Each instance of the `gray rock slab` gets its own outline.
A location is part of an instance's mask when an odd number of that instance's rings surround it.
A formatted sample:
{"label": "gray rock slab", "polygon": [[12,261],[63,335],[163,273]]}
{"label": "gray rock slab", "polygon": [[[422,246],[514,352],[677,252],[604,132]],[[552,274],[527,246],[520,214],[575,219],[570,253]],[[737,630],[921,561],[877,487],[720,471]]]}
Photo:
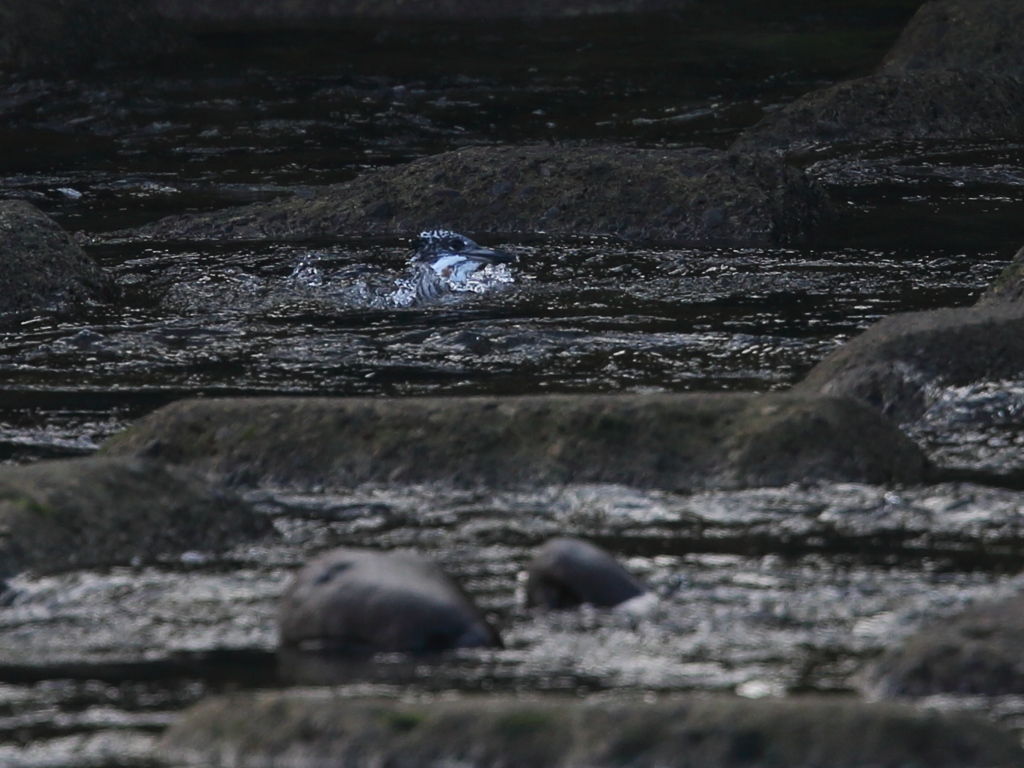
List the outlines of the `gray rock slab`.
{"label": "gray rock slab", "polygon": [[929,470],[922,452],[876,411],[852,400],[811,395],[767,394],[647,394],[643,395],[568,395],[501,397],[195,399],[173,403],[141,419],[102,446],[106,455],[139,455],[192,468],[238,485],[342,488],[370,484],[440,483],[460,487],[509,488],[577,482],[621,483],[641,487],[676,489],[749,487],[821,480],[880,483],[921,481]]}
{"label": "gray rock slab", "polygon": [[613,607],[647,592],[647,588],[633,576],[606,551],[588,542],[578,539],[560,537],[548,541],[540,548],[527,568],[526,595],[528,605],[554,610],[570,608],[585,604],[601,607]]}
{"label": "gray rock slab", "polygon": [[1024,75],[1024,5],[1017,0],[934,0],[923,4],[909,23],[881,65],[881,70],[887,72],[945,69],[989,71],[1018,76]]}
{"label": "gray rock slab", "polygon": [[974,382],[995,381],[1017,377],[1024,373],[1024,306],[1010,302],[993,302],[982,306],[897,314],[884,319],[842,346],[813,368],[804,379],[793,388],[793,392],[816,393],[856,398],[899,421],[911,421],[921,415],[927,406],[925,387],[932,385],[958,386]]}
{"label": "gray rock slab", "polygon": [[861,684],[875,696],[915,698],[939,694],[988,695],[1024,694],[1024,595],[1005,600],[979,604],[959,614],[927,626],[897,647],[890,649],[862,674]]}
{"label": "gray rock slab", "polygon": [[464,232],[598,234],[647,239],[776,243],[795,239],[811,231],[831,210],[825,194],[809,183],[799,170],[786,166],[779,158],[731,154],[711,149],[639,149],[611,146],[473,147],[424,158],[402,166],[379,170],[320,191],[313,200],[290,198],[211,213],[167,218],[122,235],[160,239],[301,239],[369,234],[413,234],[428,228],[449,228]]}
{"label": "gray rock slab", "polygon": [[28,569],[40,574],[76,569],[150,563],[192,550],[220,550],[250,538],[267,534],[273,529],[268,520],[247,508],[232,492],[214,488],[183,470],[136,458],[91,457],[0,467],[0,577]]}
{"label": "gray rock slab", "polygon": [[763,151],[777,149],[793,149],[838,143],[862,144],[883,141],[1014,139],[1024,136],[1024,83],[1014,76],[1000,72],[909,71],[882,73],[847,81],[804,95],[745,131],[732,146],[733,151]]}
{"label": "gray rock slab", "polygon": [[110,300],[115,294],[113,281],[56,222],[28,203],[14,200],[0,201],[0,320],[46,311],[66,311],[83,302]]}
{"label": "gray rock slab", "polygon": [[281,644],[303,651],[327,652],[352,656],[369,656],[379,652],[435,653],[454,648],[495,647],[502,645],[499,636],[473,602],[438,565],[415,553],[397,552],[387,553],[341,547],[307,564],[296,576],[282,597],[279,622]]}
{"label": "gray rock slab", "polygon": [[679,768],[735,768],[757,766],[788,768],[877,768],[881,766],[927,766],[931,768],[1017,768],[1024,763],[1024,752],[1013,735],[985,722],[961,715],[919,710],[896,704],[867,704],[851,699],[809,697],[789,700],[749,700],[719,696],[675,698],[651,702],[621,696],[613,701],[550,697],[539,699],[487,696],[408,703],[393,700],[351,698],[323,689],[242,694],[206,700],[191,710],[166,733],[159,751],[174,764],[252,768],[280,765],[302,768],[353,765],[567,768],[571,766],[671,766]]}

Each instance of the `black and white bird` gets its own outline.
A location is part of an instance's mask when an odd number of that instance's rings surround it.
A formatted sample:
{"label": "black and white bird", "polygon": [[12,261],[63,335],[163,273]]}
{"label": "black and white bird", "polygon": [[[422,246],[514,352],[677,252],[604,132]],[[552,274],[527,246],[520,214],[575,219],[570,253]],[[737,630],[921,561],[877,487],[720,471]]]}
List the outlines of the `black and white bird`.
{"label": "black and white bird", "polygon": [[[471,291],[486,287],[473,284],[474,273],[484,268],[513,263],[516,257],[504,251],[483,247],[463,235],[447,230],[429,230],[421,233],[413,243],[414,249],[409,260],[411,276],[406,282],[409,304],[436,300],[451,292]],[[505,279],[497,282],[509,282]]]}

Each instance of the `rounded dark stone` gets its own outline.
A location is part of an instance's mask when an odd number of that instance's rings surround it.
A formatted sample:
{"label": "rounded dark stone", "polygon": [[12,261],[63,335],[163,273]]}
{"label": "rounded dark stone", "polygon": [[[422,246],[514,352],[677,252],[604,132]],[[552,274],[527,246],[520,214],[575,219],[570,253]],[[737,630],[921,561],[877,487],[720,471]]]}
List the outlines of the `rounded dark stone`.
{"label": "rounded dark stone", "polygon": [[588,604],[598,607],[612,607],[647,592],[646,587],[633,576],[606,551],[586,541],[570,538],[555,538],[543,545],[527,569],[526,597],[528,605],[557,610]]}

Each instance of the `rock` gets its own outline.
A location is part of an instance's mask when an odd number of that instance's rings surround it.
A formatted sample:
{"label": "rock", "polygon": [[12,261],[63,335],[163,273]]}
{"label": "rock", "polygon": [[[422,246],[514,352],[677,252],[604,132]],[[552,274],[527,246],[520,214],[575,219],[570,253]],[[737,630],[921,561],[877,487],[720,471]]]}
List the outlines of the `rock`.
{"label": "rock", "polygon": [[[526,146],[522,147],[474,147],[424,158],[402,166],[382,169],[321,191],[314,200],[289,198],[206,214],[170,217],[126,234],[137,237],[165,239],[302,239],[387,233],[408,234],[439,227],[465,232],[609,234],[630,238],[775,243],[793,240],[811,231],[830,210],[827,198],[800,173],[776,158],[730,154],[706,149],[655,150],[605,146]],[[511,184],[517,192],[503,192]]]}
{"label": "rock", "polygon": [[282,597],[279,624],[281,645],[304,651],[321,651],[359,657],[392,652],[433,653],[456,648],[496,647],[501,645],[500,637],[465,593],[433,562],[412,553],[385,553],[344,548],[335,550],[309,563],[297,575]]}
{"label": "rock", "polygon": [[897,647],[889,650],[868,668],[861,677],[861,684],[874,696],[914,698],[942,694],[999,696],[1024,694],[1024,596],[1016,596],[1009,599],[978,605],[924,628]]}
{"label": "rock", "polygon": [[0,578],[28,569],[41,574],[75,569],[151,563],[192,550],[220,550],[273,530],[269,520],[252,511],[230,492],[210,487],[187,472],[140,459],[91,457],[37,463],[28,466],[0,466]]}
{"label": "rock", "polygon": [[80,246],[50,218],[25,201],[0,200],[0,320],[46,311],[66,311],[83,302],[109,300],[115,296],[115,289],[111,278],[87,256]]}
{"label": "rock", "polygon": [[213,3],[206,0],[156,0],[155,5],[161,13],[171,18],[199,22],[222,21],[274,21],[293,22],[313,19],[362,18],[449,19],[466,20],[485,18],[571,17],[620,13],[650,13],[677,10],[691,4],[692,0],[605,0],[599,3],[592,0],[493,0],[485,4],[472,0],[334,0],[328,4],[318,0],[219,0]]}
{"label": "rock", "polygon": [[1013,303],[1020,302],[1024,296],[1024,246],[1015,255],[1010,263],[981,296],[978,301],[979,305],[997,302]]}
{"label": "rock", "polygon": [[763,151],[775,149],[798,149],[815,145],[841,143],[862,144],[883,141],[954,140],[1017,138],[1024,136],[1024,83],[1011,75],[995,72],[931,72],[881,73],[840,83],[805,95],[780,110],[771,113],[740,136],[732,146],[733,151]]}
{"label": "rock", "polygon": [[73,75],[79,68],[115,61],[143,61],[173,48],[171,38],[151,4],[143,0],[6,0],[0,7],[0,64],[24,70]]}
{"label": "rock", "polygon": [[585,604],[601,607],[612,607],[646,593],[646,587],[628,572],[606,551],[585,541],[569,538],[556,538],[543,545],[527,568],[526,596],[528,605],[553,610],[572,608]]}
{"label": "rock", "polygon": [[458,699],[438,697],[422,703],[344,697],[323,689],[244,693],[207,699],[191,709],[167,731],[158,750],[163,758],[176,765],[229,765],[239,768],[274,765],[310,768],[331,765],[356,765],[566,768],[573,766],[677,766],[681,768],[746,768],[769,765],[787,768],[874,768],[878,766],[924,766],[940,768],[1017,768],[1024,763],[1024,752],[1013,734],[971,716],[918,709],[894,703],[866,704],[851,698],[809,696],[787,700],[750,700],[721,696],[672,697],[651,702],[623,695],[610,699],[585,699],[549,696],[535,699],[479,695]]}
{"label": "rock", "polygon": [[885,58],[880,68],[884,72],[899,72],[944,69],[968,71],[988,71],[1020,77],[1024,75],[1024,6],[1017,0],[933,0],[922,5]]}
{"label": "rock", "polygon": [[932,386],[960,386],[975,382],[987,382],[1019,376],[1024,372],[1024,346],[1020,342],[1024,329],[1024,305],[994,302],[983,306],[898,314],[887,317],[839,348],[814,367],[792,391],[796,393],[814,393],[855,398],[900,422],[910,422],[922,415],[928,406],[927,389]]}
{"label": "rock", "polygon": [[139,455],[183,465],[239,485],[347,488],[366,484],[439,483],[462,487],[510,488],[563,483],[620,483],[639,487],[677,489],[752,487],[821,480],[879,483],[921,481],[929,469],[923,454],[888,421],[864,405],[846,399],[782,394],[732,394],[567,395],[498,397],[196,399],[177,402],[148,415],[108,441],[101,450],[109,455]]}

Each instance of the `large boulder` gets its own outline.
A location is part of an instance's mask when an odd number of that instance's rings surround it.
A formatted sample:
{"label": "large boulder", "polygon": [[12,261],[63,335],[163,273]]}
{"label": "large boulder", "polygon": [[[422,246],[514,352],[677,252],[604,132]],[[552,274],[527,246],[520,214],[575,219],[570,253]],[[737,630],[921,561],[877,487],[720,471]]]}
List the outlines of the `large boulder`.
{"label": "large boulder", "polygon": [[163,239],[304,239],[374,233],[407,234],[442,226],[468,232],[603,234],[666,240],[708,240],[775,244],[805,235],[829,212],[828,199],[799,172],[776,158],[740,155],[705,149],[660,150],[604,146],[546,146],[474,147],[420,159],[406,165],[379,170],[320,191],[313,200],[290,198],[212,213],[168,218],[128,233],[132,236]]}
{"label": "large boulder", "polygon": [[184,471],[141,459],[91,457],[0,468],[0,578],[28,569],[41,574],[66,570],[152,563],[193,550],[221,550],[247,539],[268,534],[273,529],[268,519],[253,511],[231,492],[213,487]]}
{"label": "large boulder", "polygon": [[385,553],[344,548],[327,553],[308,564],[299,572],[282,597],[279,619],[280,641],[282,646],[306,652],[322,652],[358,657],[394,652],[435,653],[450,649],[501,646],[500,638],[468,596],[434,563],[412,553]]}
{"label": "large boulder", "polygon": [[941,69],[971,71],[990,71],[1019,77],[1024,76],[1024,6],[1017,0],[933,0],[922,5],[885,58],[880,68],[885,73]]}
{"label": "large boulder", "polygon": [[875,696],[915,698],[940,694],[975,695],[1024,695],[1024,595],[1007,599],[980,604],[925,627],[898,646],[889,650],[861,675],[861,684]]}
{"label": "large boulder", "polygon": [[606,551],[586,541],[570,538],[556,538],[545,543],[536,554],[527,568],[526,595],[527,605],[552,610],[573,608],[586,603],[596,607],[613,607],[647,593],[647,588],[633,576]]}
{"label": "large boulder", "polygon": [[1014,735],[970,716],[916,709],[893,703],[866,704],[851,698],[806,697],[789,700],[748,700],[722,696],[684,697],[650,701],[625,696],[599,699],[474,696],[463,699],[437,698],[417,704],[395,700],[351,698],[309,689],[241,694],[207,699],[186,713],[165,734],[159,752],[173,764],[251,768],[273,764],[302,768],[333,765],[460,766],[467,768],[568,768],[572,766],[675,766],[679,768],[750,768],[757,766],[788,768],[876,768],[880,766],[927,766],[931,768],[1017,768],[1024,763],[1024,752]]}
{"label": "large boulder", "polygon": [[848,81],[806,94],[780,110],[770,113],[760,122],[743,133],[732,146],[733,151],[763,151],[773,149],[790,149],[838,143],[862,144],[883,141],[958,140],[1024,137],[1024,84],[1014,76],[998,72],[914,71],[883,73]]}
{"label": "large boulder", "polygon": [[874,74],[808,93],[782,109],[766,115],[762,121],[741,134],[732,147],[735,151],[790,149],[843,142],[857,144],[885,141],[1019,139],[1024,133],[1024,9],[1019,0],[937,0],[923,4]]}
{"label": "large boulder", "polygon": [[84,302],[108,300],[116,294],[113,281],[56,222],[28,203],[14,200],[0,201],[0,320],[45,311],[66,311]]}
{"label": "large boulder", "polygon": [[173,403],[141,419],[103,445],[107,455],[140,455],[180,464],[236,484],[305,487],[352,487],[365,484],[440,483],[464,487],[510,488],[550,484],[599,482],[672,489],[733,488],[825,480],[877,483],[921,481],[929,469],[923,454],[888,421],[855,400],[783,394],[647,394],[643,395],[568,395],[500,397],[198,399]]}
{"label": "large boulder", "polygon": [[922,415],[929,405],[927,393],[929,387],[963,385],[1018,377],[1024,373],[1024,305],[1008,302],[993,302],[980,306],[891,315],[843,345],[813,368],[804,379],[793,388],[794,392],[823,394],[855,398],[902,422],[912,421]]}

